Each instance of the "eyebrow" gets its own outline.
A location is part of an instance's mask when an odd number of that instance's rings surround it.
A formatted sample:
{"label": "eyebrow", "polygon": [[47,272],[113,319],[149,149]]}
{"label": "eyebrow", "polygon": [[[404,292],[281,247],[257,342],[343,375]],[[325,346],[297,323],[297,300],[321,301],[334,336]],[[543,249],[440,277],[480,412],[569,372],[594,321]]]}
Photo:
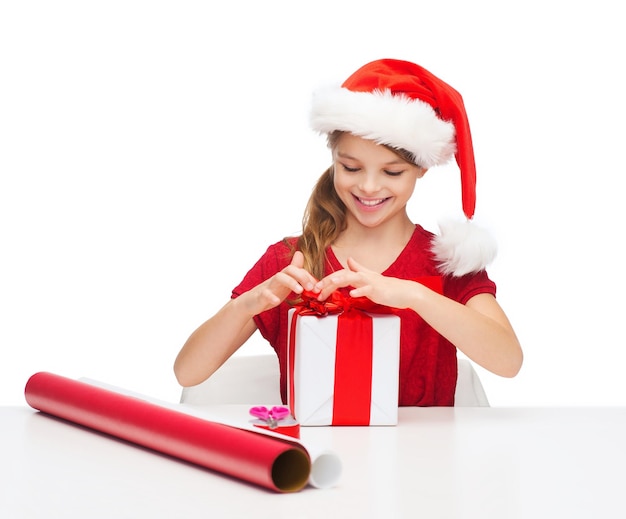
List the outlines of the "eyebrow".
{"label": "eyebrow", "polygon": [[[337,156],[344,159],[354,160],[358,162],[360,160],[359,159],[348,154],[338,151]],[[402,158],[399,158],[392,160],[385,163],[385,165],[407,164],[405,163],[407,162],[401,159]]]}

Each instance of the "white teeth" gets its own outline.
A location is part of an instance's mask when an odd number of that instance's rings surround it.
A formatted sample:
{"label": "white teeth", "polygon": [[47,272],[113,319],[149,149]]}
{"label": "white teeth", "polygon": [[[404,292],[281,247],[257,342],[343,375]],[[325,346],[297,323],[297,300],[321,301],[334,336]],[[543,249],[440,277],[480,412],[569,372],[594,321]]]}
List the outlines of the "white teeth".
{"label": "white teeth", "polygon": [[373,206],[378,205],[383,202],[384,202],[385,198],[375,199],[366,200],[364,199],[358,198],[359,202],[367,206]]}

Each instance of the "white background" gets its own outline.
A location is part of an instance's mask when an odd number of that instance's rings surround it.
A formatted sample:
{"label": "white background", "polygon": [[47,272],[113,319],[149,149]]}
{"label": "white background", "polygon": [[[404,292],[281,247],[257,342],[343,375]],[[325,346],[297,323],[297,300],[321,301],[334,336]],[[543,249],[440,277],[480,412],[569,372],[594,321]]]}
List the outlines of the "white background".
{"label": "white background", "polygon": [[[28,377],[41,369],[72,377],[88,377],[175,402],[181,393],[171,370],[174,358],[190,332],[229,299],[230,292],[269,244],[299,231],[301,215],[312,186],[330,159],[323,139],[309,131],[307,119],[311,90],[329,82],[340,82],[365,62],[386,56],[419,62],[463,93],[472,128],[479,176],[477,222],[491,228],[500,243],[500,255],[488,271],[498,285],[498,298],[515,326],[525,351],[525,365],[517,378],[503,379],[478,369],[492,405],[626,405],[623,250],[624,146],[626,112],[623,52],[626,45],[619,2],[499,1],[266,1],[211,2],[110,0],[106,2],[0,2],[0,404],[24,404],[23,389]],[[440,216],[461,216],[458,169],[452,165],[431,170],[418,187],[410,208],[411,217],[433,231]],[[258,337],[240,353],[269,352]]]}

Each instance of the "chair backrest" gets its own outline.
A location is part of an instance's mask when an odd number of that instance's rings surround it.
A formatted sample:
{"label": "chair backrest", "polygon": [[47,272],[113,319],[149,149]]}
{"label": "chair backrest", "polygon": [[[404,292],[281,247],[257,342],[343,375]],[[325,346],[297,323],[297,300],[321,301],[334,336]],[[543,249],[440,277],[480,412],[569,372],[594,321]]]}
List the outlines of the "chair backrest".
{"label": "chair backrest", "polygon": [[197,405],[226,404],[275,405],[281,402],[279,381],[280,376],[277,356],[273,353],[257,355],[233,355],[210,377],[199,385],[182,388],[181,403]]}
{"label": "chair backrest", "polygon": [[[195,386],[183,388],[181,398],[181,403],[196,405],[229,404],[273,405],[281,402],[279,384],[279,367],[276,355],[272,353],[259,355],[235,355],[230,358],[208,379],[202,383]],[[455,406],[466,407],[489,406],[488,400],[477,373],[469,360],[465,359],[458,359],[458,376],[455,397]]]}
{"label": "chair backrest", "polygon": [[455,394],[455,407],[489,407],[489,402],[478,374],[469,360],[464,358],[458,358],[457,363],[458,367],[457,382]]}

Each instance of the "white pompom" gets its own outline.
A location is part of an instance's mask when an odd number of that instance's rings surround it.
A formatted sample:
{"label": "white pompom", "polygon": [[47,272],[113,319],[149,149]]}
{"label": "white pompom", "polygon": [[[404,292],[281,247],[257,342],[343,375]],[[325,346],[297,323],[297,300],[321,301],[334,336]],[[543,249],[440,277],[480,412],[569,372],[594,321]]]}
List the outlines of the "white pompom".
{"label": "white pompom", "polygon": [[440,235],[434,236],[432,250],[439,264],[439,270],[444,274],[456,276],[462,276],[466,274],[478,272],[485,269],[487,265],[495,259],[497,252],[497,245],[492,235],[485,229],[478,226],[470,221],[461,222],[448,220],[439,223]]}

